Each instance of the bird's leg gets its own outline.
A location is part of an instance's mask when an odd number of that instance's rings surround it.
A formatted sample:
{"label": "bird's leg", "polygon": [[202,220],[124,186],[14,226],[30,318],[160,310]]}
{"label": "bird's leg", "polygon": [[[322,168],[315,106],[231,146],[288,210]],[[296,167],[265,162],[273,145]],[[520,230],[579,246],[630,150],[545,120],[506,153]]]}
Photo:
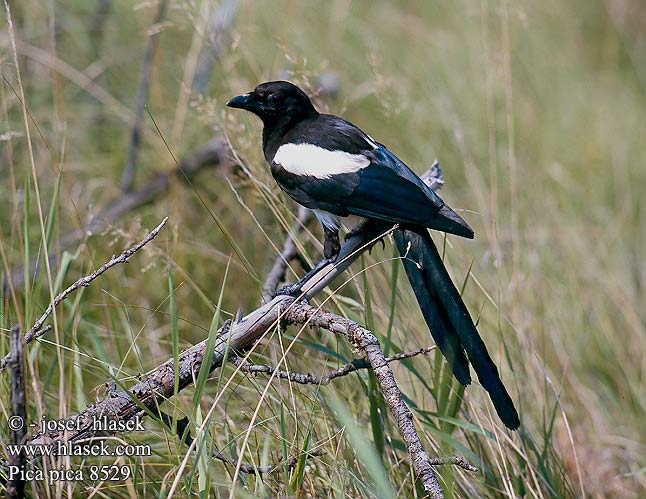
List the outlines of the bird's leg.
{"label": "bird's leg", "polygon": [[277,295],[284,295],[297,296],[301,294],[301,289],[304,283],[306,282],[322,268],[327,265],[335,262],[340,252],[340,242],[338,233],[338,229],[329,229],[324,226],[324,258],[315,265],[315,266],[296,282],[291,284],[286,285],[276,292]]}
{"label": "bird's leg", "polygon": [[340,249],[340,242],[338,233],[338,229],[331,229],[324,226],[324,257],[327,262],[325,263],[333,263],[339,255]]}

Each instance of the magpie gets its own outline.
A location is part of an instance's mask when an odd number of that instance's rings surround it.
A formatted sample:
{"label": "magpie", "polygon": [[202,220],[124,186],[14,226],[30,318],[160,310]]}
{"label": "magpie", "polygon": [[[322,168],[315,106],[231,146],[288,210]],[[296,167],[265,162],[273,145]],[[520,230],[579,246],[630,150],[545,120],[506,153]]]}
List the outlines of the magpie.
{"label": "magpie", "polygon": [[309,98],[300,88],[286,81],[260,83],[253,91],[233,98],[226,103],[227,107],[244,109],[258,116],[263,122],[262,142],[264,155],[279,186],[296,202],[314,211],[324,230],[324,263],[334,262],[340,252],[339,228],[364,223],[391,227],[396,224],[394,237],[408,277],[425,320],[436,343],[447,360],[459,382],[467,386],[471,381],[469,361],[473,367],[480,382],[489,394],[498,415],[508,428],[517,429],[520,423],[518,414],[511,399],[458,291],[453,283],[429,234],[428,228],[468,238],[474,238],[474,232],[464,220],[454,211],[408,167],[388,149],[353,124],[337,116],[319,113]]}

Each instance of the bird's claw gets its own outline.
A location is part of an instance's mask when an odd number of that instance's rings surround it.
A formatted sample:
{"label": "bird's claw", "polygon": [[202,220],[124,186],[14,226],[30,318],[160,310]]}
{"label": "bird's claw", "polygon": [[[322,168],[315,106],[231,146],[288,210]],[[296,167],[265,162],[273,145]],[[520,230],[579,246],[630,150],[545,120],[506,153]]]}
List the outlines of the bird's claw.
{"label": "bird's claw", "polygon": [[292,284],[287,284],[281,288],[276,291],[276,295],[286,295],[295,297],[299,295],[301,291],[301,285],[298,283],[290,283]]}
{"label": "bird's claw", "polygon": [[320,270],[328,265],[333,264],[337,261],[338,253],[331,257],[324,258],[316,264],[316,266],[309,271],[300,279],[296,283],[287,284],[275,292],[275,295],[286,295],[309,303],[308,299],[302,291],[303,285],[310,279]]}
{"label": "bird's claw", "polygon": [[344,237],[344,241],[346,242],[350,239],[361,234],[365,231],[363,225],[361,225],[347,232]]}
{"label": "bird's claw", "polygon": [[308,304],[310,303],[306,296],[302,292],[302,286],[299,282],[295,283],[288,284],[276,291],[276,296],[281,295],[286,295],[304,302]]}
{"label": "bird's claw", "polygon": [[370,246],[368,250],[369,254],[371,254],[372,249],[379,243],[383,244],[382,245],[382,250],[385,250],[385,242],[383,238],[380,239],[374,242],[374,244]]}

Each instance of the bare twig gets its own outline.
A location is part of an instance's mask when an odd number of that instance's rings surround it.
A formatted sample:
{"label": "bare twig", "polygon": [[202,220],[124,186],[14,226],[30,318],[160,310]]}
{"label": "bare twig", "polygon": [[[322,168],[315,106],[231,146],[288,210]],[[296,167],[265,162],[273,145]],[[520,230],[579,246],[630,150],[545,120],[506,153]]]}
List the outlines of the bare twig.
{"label": "bare twig", "polygon": [[[75,443],[100,436],[93,428],[93,418],[100,416],[113,420],[127,421],[141,415],[142,405],[156,415],[159,406],[166,400],[192,383],[203,362],[208,338],[180,353],[178,359],[178,386],[175,388],[175,377],[174,358],[169,360],[151,371],[138,382],[127,390],[115,391],[111,395],[88,407],[80,413],[71,417],[76,421],[75,426],[80,429],[66,433],[53,431],[43,435],[36,433],[31,438],[31,443],[52,443],[58,440],[64,440]],[[243,351],[251,346],[266,333],[278,325],[283,311],[294,303],[294,298],[286,295],[278,295],[270,302],[260,307],[238,321],[220,328],[209,369],[213,370],[222,365],[228,352],[235,351]],[[340,261],[337,265],[323,267],[304,284],[304,291],[311,296],[329,284],[354,261],[373,243],[376,236],[371,233],[362,233],[349,238],[341,248]]]}
{"label": "bare twig", "polygon": [[238,6],[238,0],[224,0],[218,8],[211,11],[206,27],[205,42],[199,53],[194,73],[192,84],[192,89],[201,94],[207,90],[213,71],[215,61],[219,58],[227,39],[227,35],[235,19]]}
{"label": "bare twig", "polygon": [[424,449],[422,443],[412,422],[413,416],[403,400],[402,394],[396,383],[394,375],[387,362],[376,336],[370,331],[356,322],[325,310],[298,301],[285,311],[283,317],[286,322],[293,324],[306,325],[311,324],[344,336],[365,354],[375,374],[385,401],[396,421],[400,434],[406,445],[415,473],[432,499],[444,498],[443,493],[434,471],[433,466],[428,455]]}
{"label": "bare twig", "polygon": [[128,155],[122,175],[120,188],[124,192],[130,192],[133,186],[135,177],[137,156],[141,135],[141,128],[144,110],[148,95],[153,58],[157,44],[159,30],[158,27],[165,16],[167,4],[167,0],[160,0],[158,6],[156,16],[148,33],[148,39],[141,68],[139,87],[136,104],[135,115],[128,148]]}
{"label": "bare twig", "polygon": [[430,188],[436,191],[442,188],[445,182],[442,176],[442,172],[437,159],[436,158],[427,171],[423,173],[420,177]]}
{"label": "bare twig", "polygon": [[[143,239],[138,243],[130,248],[125,250],[119,256],[113,256],[110,260],[90,274],[82,277],[56,296],[41,316],[27,332],[24,337],[23,343],[26,344],[43,335],[48,329],[43,329],[43,324],[52,313],[54,308],[67,298],[70,294],[81,287],[86,287],[95,279],[117,264],[126,263],[131,256],[156,237],[168,220],[168,216]],[[5,368],[9,360],[9,354],[0,360],[0,371]]]}
{"label": "bare twig", "polygon": [[300,206],[297,218],[286,237],[282,250],[275,259],[272,268],[267,275],[262,292],[262,299],[264,304],[272,299],[280,282],[284,279],[287,268],[290,262],[298,256],[298,249],[296,243],[296,236],[307,223],[311,215],[311,211]]}
{"label": "bare twig", "polygon": [[273,375],[277,378],[286,379],[299,384],[323,384],[322,379],[312,374],[304,373],[291,372],[278,369],[272,366],[266,365],[252,364],[235,355],[231,355],[229,359],[233,364],[239,367],[241,371],[252,374],[256,374],[260,373]]}
{"label": "bare twig", "polygon": [[468,471],[474,472],[478,472],[480,470],[478,468],[469,462],[462,456],[452,456],[450,457],[434,457],[430,458],[430,462],[433,466],[449,464],[452,464],[462,468]]}
{"label": "bare twig", "polygon": [[[309,373],[300,373],[281,370],[269,365],[252,364],[236,356],[232,355],[229,359],[243,371],[252,374],[257,374],[259,373],[273,375],[278,378],[286,379],[299,384],[312,384],[326,386],[334,379],[342,377],[361,369],[366,369],[371,367],[369,362],[365,357],[358,358],[320,377],[314,375]],[[412,351],[399,353],[385,358],[386,362],[388,363],[413,357],[422,354],[428,354],[437,347],[427,347]]]}
{"label": "bare twig", "polygon": [[[18,446],[22,445],[26,434],[26,397],[23,366],[23,348],[19,326],[12,326],[10,333],[10,352],[9,356],[11,400],[11,414],[10,419],[11,441],[13,445]],[[7,497],[11,499],[23,499],[25,482],[18,473],[16,478],[9,479],[6,484]],[[24,469],[26,457],[21,448],[17,446],[20,450],[17,455],[9,454],[9,465]],[[22,424],[13,425],[11,421]]]}
{"label": "bare twig", "polygon": [[[295,467],[301,456],[294,456],[285,460],[272,464],[254,467],[255,466],[245,463],[241,463],[239,467],[242,473],[263,475],[266,474],[271,474],[286,465],[289,470]],[[214,458],[232,466],[238,466],[238,459],[235,459],[217,450],[211,454]],[[307,455],[312,456],[318,456],[322,455],[322,451],[318,450],[307,451]]]}

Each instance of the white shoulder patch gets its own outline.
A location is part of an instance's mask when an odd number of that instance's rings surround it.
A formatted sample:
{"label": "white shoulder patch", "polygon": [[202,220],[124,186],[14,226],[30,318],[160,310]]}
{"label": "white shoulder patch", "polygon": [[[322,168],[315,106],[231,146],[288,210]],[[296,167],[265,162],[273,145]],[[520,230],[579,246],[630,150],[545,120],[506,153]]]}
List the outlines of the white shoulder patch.
{"label": "white shoulder patch", "polygon": [[289,143],[279,147],[273,159],[273,163],[280,165],[287,171],[295,175],[305,175],[323,179],[333,175],[356,172],[368,166],[371,162],[367,157],[360,154],[352,154],[342,151],[331,151],[312,144],[295,144]]}
{"label": "white shoulder patch", "polygon": [[373,149],[377,149],[378,148],[378,144],[376,142],[370,135],[366,134],[365,133],[365,137],[367,141],[373,148]]}

